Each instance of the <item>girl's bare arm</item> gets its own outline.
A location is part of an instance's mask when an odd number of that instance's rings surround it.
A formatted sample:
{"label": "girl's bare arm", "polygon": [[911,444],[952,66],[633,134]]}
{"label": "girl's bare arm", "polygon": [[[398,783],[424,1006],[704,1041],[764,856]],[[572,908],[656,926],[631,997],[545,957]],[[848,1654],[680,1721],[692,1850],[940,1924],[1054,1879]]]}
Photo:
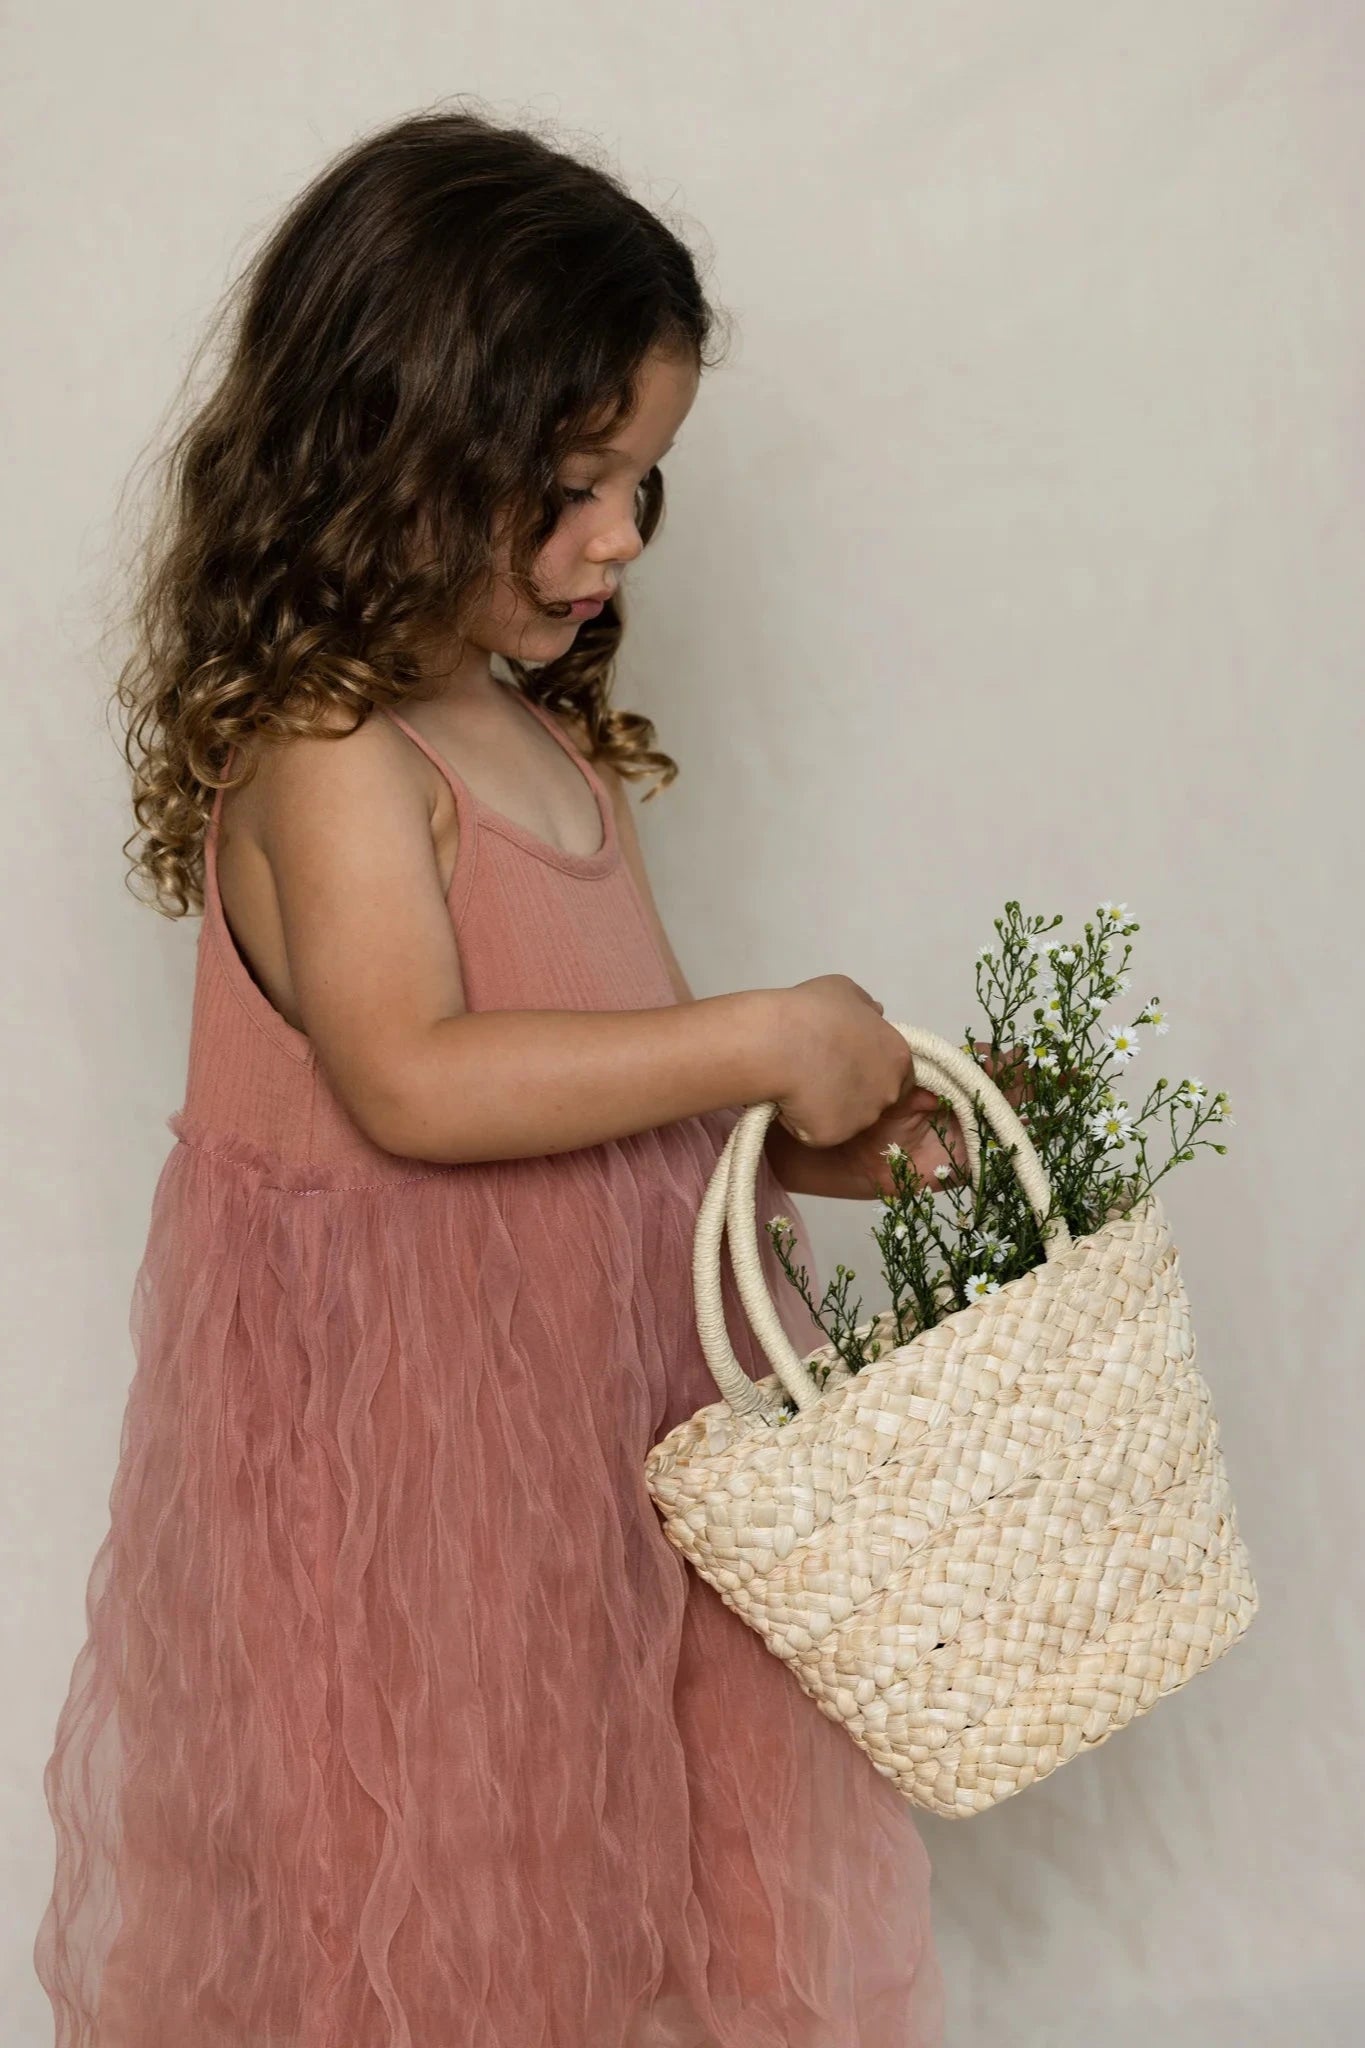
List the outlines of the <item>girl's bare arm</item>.
{"label": "girl's bare arm", "polygon": [[432,849],[430,779],[414,766],[414,749],[384,717],[373,717],[353,735],[296,739],[271,751],[262,801],[262,837],[274,881],[296,1004],[323,1071],[355,1122],[375,1143],[404,1156],[449,1163],[553,1153],[626,1135],[711,1109],[765,1099],[783,1086],[780,1019],[784,989],[756,989],[637,1011],[466,1010],[458,953]]}

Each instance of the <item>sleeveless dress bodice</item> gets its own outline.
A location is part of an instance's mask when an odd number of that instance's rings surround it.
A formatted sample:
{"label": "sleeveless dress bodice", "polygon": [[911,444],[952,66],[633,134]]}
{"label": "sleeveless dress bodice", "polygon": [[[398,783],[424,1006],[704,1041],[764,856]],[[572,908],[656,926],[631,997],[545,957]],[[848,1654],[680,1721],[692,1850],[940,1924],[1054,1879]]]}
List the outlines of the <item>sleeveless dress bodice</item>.
{"label": "sleeveless dress bodice", "polygon": [[[457,856],[446,899],[457,940],[467,1009],[642,1009],[674,1003],[675,991],[621,848],[612,800],[600,776],[549,711],[518,692],[508,692],[550,732],[584,774],[598,809],[602,844],[587,856],[556,847],[486,804],[422,735],[395,710],[385,713],[429,759],[453,792],[459,829]],[[331,1088],[307,1036],[289,1023],[266,997],[239,951],[226,917],[218,883],[216,854],[222,807],[221,788],[213,804],[205,845],[204,913],[200,930],[184,1105],[169,1122],[177,1137],[205,1147],[230,1140],[261,1153],[263,1170],[283,1169],[297,1186],[315,1169],[317,1184],[336,1187],[408,1178],[415,1166],[368,1141]]]}

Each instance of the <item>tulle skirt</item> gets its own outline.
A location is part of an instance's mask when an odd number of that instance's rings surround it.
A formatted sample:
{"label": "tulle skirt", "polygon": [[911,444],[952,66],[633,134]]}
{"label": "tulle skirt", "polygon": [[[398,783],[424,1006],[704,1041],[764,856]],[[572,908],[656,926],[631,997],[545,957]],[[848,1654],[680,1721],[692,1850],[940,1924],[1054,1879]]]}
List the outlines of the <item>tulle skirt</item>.
{"label": "tulle skirt", "polygon": [[[45,1779],[57,1840],[56,1880],[34,1953],[63,2048],[939,2048],[943,1993],[929,1923],[929,1862],[905,1800],[666,1541],[642,1476],[647,1446],[716,1393],[693,1324],[690,1251],[699,1197],[735,1114],[725,1110],[556,1157],[429,1169],[374,1187],[346,1186],[175,1118],[131,1305],[135,1360],[107,1533],[91,1569],[87,1627]],[[763,1234],[773,1293],[798,1350],[820,1338]],[[764,1164],[758,1215],[790,1214],[810,1273],[816,1269],[799,1211]],[[724,1282],[734,1349],[756,1377],[769,1369],[743,1324],[727,1261]]]}

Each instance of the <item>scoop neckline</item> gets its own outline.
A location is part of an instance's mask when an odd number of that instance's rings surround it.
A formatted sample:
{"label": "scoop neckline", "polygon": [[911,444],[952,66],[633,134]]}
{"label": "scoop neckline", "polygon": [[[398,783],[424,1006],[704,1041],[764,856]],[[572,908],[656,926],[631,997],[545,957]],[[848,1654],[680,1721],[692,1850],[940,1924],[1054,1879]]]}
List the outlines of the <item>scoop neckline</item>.
{"label": "scoop neckline", "polygon": [[550,712],[519,689],[495,678],[499,686],[541,723],[572,760],[594,796],[603,835],[601,846],[587,855],[558,847],[531,832],[517,821],[493,809],[473,791],[469,792],[487,822],[545,860],[573,872],[592,874],[615,865],[620,853],[614,808],[603,781]]}
{"label": "scoop neckline", "polygon": [[603,835],[601,846],[587,855],[560,848],[532,833],[528,827],[492,807],[470,787],[425,735],[418,735],[447,779],[457,786],[477,814],[482,825],[508,839],[547,864],[581,876],[604,875],[615,870],[622,853],[612,800],[601,778],[548,710],[518,688],[494,677],[497,686],[544,726],[575,764],[593,795]]}

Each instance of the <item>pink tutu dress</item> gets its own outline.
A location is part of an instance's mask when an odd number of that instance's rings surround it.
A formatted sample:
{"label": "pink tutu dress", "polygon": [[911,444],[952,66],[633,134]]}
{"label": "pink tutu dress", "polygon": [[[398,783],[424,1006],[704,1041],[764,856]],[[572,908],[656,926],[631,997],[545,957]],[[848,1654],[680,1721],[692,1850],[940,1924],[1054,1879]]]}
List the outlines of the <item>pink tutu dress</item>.
{"label": "pink tutu dress", "polygon": [[[44,1780],[57,1837],[56,1877],[34,1950],[62,2048],[939,2048],[943,1996],[929,1917],[929,1861],[906,1801],[666,1540],[641,1470],[650,1443],[718,1394],[695,1333],[690,1256],[698,1203],[738,1106],[556,1155],[433,1166],[370,1144],[331,1091],[308,1039],[274,1010],[232,940],[216,882],[217,803],[209,830],[186,1094],[157,1186],[130,1316],[135,1358],[107,1532],[91,1568],[87,1626]],[[518,695],[581,767],[598,804],[604,840],[590,856],[558,850],[483,803],[410,725],[391,714],[452,787],[461,837],[448,899],[470,1009],[642,1009],[677,1000],[619,842],[608,789],[550,713]],[[772,1291],[798,1350],[820,1336],[761,1233]],[[816,1270],[800,1212],[763,1161],[757,1215],[790,1214],[800,1257]],[[756,1378],[770,1369],[744,1323],[727,1260],[723,1285],[735,1353]]]}

